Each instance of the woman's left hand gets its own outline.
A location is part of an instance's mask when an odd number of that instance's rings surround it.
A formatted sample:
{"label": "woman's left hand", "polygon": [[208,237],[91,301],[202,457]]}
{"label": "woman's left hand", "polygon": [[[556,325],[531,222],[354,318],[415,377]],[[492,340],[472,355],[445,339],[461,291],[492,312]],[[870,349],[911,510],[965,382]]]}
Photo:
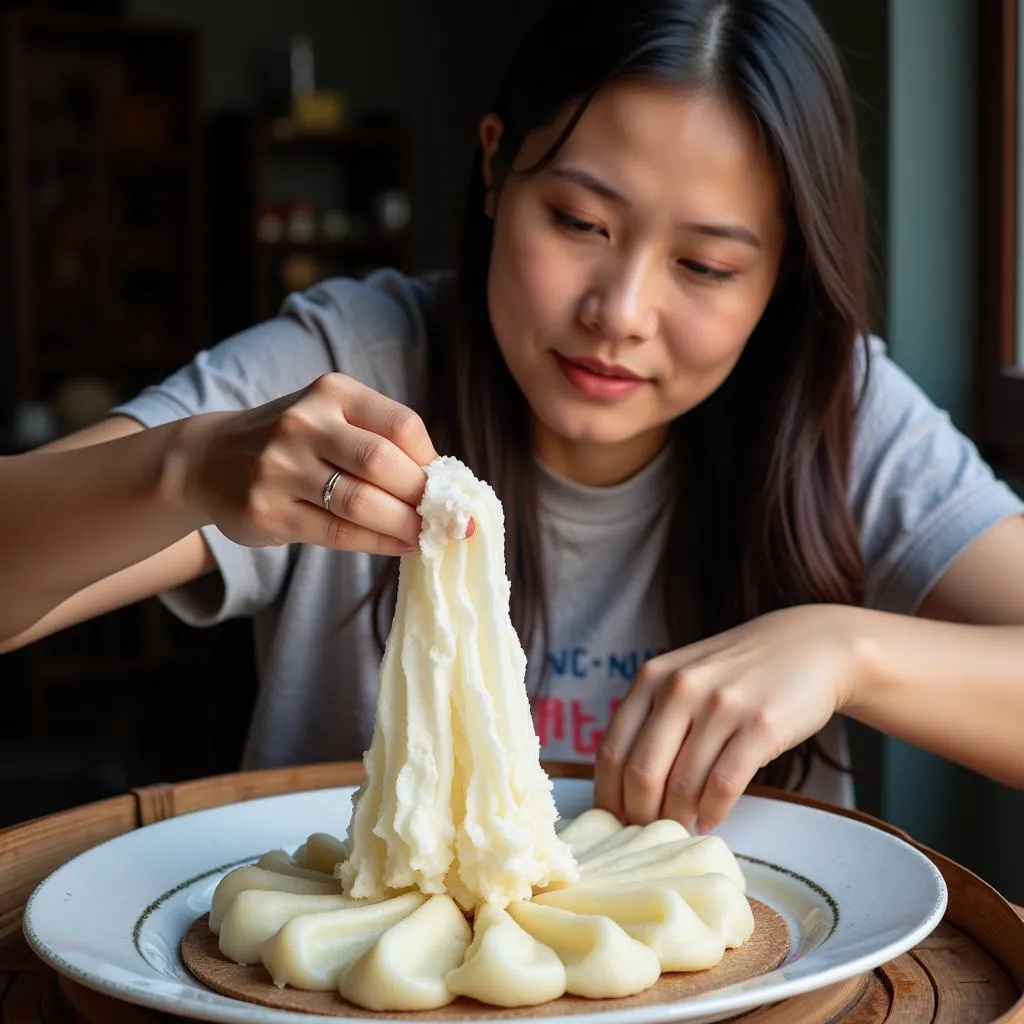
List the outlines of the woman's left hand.
{"label": "woman's left hand", "polygon": [[853,625],[858,609],[831,605],[809,605],[772,612],[719,635],[650,660],[641,669],[613,719],[598,753],[595,769],[595,803],[630,823],[645,824],[658,818],[675,818],[688,828],[706,831],[722,820],[759,769],[820,730],[848,700],[858,674],[857,645]]}

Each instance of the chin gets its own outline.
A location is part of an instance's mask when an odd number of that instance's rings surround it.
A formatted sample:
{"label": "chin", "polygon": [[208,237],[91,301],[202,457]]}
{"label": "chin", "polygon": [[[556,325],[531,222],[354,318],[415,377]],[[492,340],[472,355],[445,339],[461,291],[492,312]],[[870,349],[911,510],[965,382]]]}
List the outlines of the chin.
{"label": "chin", "polygon": [[582,415],[577,411],[566,410],[563,415],[558,415],[558,410],[552,411],[549,406],[545,414],[536,413],[548,429],[567,441],[576,443],[613,445],[628,442],[649,430],[651,426],[638,427],[635,418],[630,418],[630,422],[623,422],[623,415]]}

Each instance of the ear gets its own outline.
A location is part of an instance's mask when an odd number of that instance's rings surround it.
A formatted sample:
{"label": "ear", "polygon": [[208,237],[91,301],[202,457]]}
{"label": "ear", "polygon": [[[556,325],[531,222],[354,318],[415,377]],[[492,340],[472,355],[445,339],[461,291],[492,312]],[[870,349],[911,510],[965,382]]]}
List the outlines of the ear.
{"label": "ear", "polygon": [[482,163],[485,193],[485,214],[493,219],[495,200],[493,162],[499,147],[504,128],[503,122],[497,115],[489,114],[482,119],[479,131],[483,155]]}

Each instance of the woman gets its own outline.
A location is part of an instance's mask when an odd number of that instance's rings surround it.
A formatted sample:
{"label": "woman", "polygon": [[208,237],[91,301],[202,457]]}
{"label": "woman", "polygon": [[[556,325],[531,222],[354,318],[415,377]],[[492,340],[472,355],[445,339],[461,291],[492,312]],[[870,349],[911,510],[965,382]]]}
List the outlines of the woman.
{"label": "woman", "polygon": [[6,650],[152,593],[197,626],[244,614],[256,619],[261,686],[244,761],[249,766],[360,756],[371,734],[379,662],[398,554],[414,549],[425,466],[439,451],[457,455],[494,486],[506,509],[514,617],[530,657],[529,681],[545,758],[595,759],[597,801],[632,822],[667,815],[704,830],[715,825],[754,776],[850,802],[838,714],[852,717],[1014,785],[1024,785],[1024,761],[1014,749],[1024,706],[1024,529],[1022,505],[867,335],[862,214],[851,104],[835,51],[803,0],[556,0],[526,43],[479,135],[459,273],[410,279],[389,271],[360,282],[333,279],[288,300],[279,318],[223,342],[98,425],[46,449],[0,462],[1,639]]}

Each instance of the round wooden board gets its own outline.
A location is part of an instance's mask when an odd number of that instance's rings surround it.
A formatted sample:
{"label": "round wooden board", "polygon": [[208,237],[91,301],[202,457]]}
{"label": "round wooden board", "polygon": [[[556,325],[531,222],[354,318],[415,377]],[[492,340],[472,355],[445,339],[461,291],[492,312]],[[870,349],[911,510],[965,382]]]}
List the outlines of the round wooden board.
{"label": "round wooden board", "polygon": [[208,927],[206,914],[197,920],[182,939],[181,952],[185,965],[198,980],[223,995],[277,1009],[335,1016],[375,1018],[412,1017],[425,1020],[496,1020],[568,1015],[606,1010],[618,1011],[637,1007],[678,1003],[708,991],[758,976],[779,967],[790,950],[790,934],[784,918],[759,901],[750,900],[756,925],[752,937],[739,949],[727,950],[720,964],[706,971],[664,974],[654,986],[634,996],[596,1000],[568,995],[539,1006],[505,1009],[462,998],[438,1010],[396,1014],[368,1011],[347,1002],[336,992],[308,992],[274,985],[263,965],[241,966],[225,958],[218,948],[218,940]]}

